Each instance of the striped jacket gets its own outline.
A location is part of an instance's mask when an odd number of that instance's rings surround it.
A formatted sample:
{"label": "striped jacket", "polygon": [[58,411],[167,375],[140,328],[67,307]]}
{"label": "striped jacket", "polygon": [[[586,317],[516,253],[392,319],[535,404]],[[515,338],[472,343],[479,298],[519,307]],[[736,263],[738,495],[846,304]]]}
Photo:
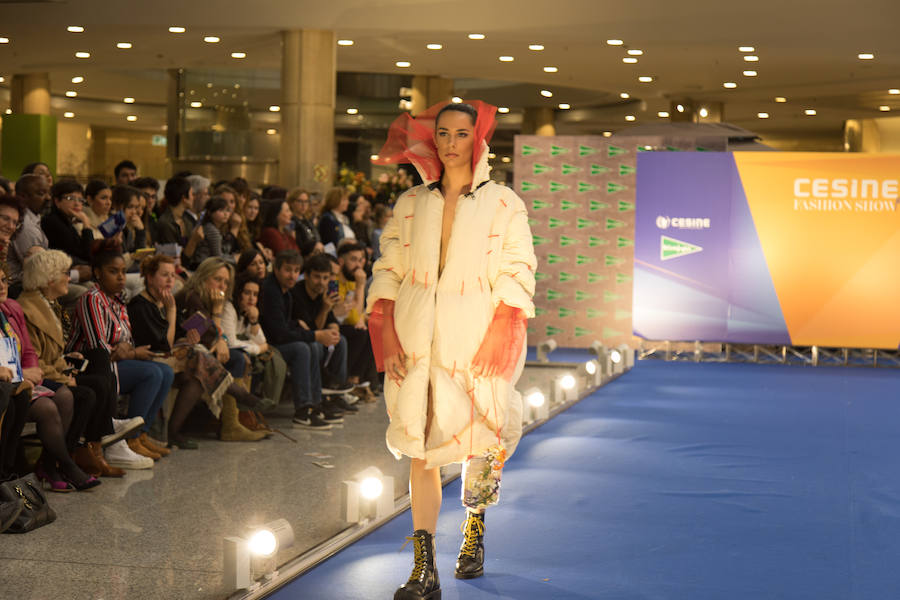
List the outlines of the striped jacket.
{"label": "striped jacket", "polygon": [[117,344],[124,342],[133,343],[131,328],[126,306],[122,298],[110,296],[95,287],[80,297],[76,308],[72,334],[66,348],[68,352],[89,350],[99,348],[104,349],[111,353]]}

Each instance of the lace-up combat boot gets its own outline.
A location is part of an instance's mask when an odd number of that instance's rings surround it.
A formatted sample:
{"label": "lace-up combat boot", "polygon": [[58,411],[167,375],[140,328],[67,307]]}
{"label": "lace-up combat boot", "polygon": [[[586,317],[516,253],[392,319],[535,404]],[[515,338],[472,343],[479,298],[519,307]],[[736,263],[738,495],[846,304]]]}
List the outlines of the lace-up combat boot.
{"label": "lace-up combat boot", "polygon": [[484,513],[478,513],[467,511],[467,519],[461,526],[461,530],[464,536],[456,564],[455,577],[459,579],[470,579],[479,577],[483,575],[484,551]]}
{"label": "lace-up combat boot", "polygon": [[405,538],[414,543],[414,568],[408,581],[395,591],[394,600],[441,600],[441,593],[439,579],[435,564],[435,547],[433,535],[424,530],[416,530],[411,537]]}

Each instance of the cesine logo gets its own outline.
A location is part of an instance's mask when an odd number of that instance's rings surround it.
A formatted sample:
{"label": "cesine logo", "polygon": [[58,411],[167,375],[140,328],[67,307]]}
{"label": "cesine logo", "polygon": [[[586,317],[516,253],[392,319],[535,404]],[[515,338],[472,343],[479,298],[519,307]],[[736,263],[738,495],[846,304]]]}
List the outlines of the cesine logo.
{"label": "cesine logo", "polygon": [[670,224],[670,218],[661,215],[656,218],[656,224],[659,229],[667,229]]}
{"label": "cesine logo", "polygon": [[698,230],[711,228],[711,219],[704,217],[671,217],[660,215],[656,218],[656,227],[663,230],[670,228],[677,229],[683,229]]}

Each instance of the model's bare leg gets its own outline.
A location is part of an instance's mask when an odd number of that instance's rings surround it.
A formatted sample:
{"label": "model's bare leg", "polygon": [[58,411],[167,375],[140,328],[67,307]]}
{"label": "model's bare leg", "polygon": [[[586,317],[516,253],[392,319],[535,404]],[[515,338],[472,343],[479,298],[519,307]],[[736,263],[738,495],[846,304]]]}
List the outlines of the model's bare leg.
{"label": "model's bare leg", "polygon": [[419,459],[411,459],[410,468],[410,496],[414,530],[424,530],[434,535],[442,500],[442,491],[440,473],[440,468],[427,469],[425,460]]}

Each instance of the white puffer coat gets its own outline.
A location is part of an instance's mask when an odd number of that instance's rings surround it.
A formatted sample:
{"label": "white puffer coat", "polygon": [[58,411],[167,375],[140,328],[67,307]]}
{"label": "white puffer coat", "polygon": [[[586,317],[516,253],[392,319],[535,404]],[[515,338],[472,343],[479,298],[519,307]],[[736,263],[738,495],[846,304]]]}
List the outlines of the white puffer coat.
{"label": "white puffer coat", "polygon": [[[428,468],[466,460],[500,444],[510,456],[521,437],[522,397],[514,388],[524,365],[524,348],[510,382],[499,377],[475,378],[469,368],[500,302],[522,309],[527,317],[533,317],[534,272],[537,266],[525,204],[511,189],[489,181],[488,148],[484,146],[474,174],[472,192],[459,197],[448,245],[444,270],[438,279],[444,200],[437,182],[426,182],[407,191],[399,199],[381,237],[381,258],[375,263],[367,303],[369,313],[379,299],[395,300],[394,316],[396,332],[407,357],[408,375],[400,386],[386,377],[385,394],[390,423],[386,437],[388,447],[397,458],[403,455],[426,460]],[[433,398],[429,438],[425,440],[429,387]]]}

